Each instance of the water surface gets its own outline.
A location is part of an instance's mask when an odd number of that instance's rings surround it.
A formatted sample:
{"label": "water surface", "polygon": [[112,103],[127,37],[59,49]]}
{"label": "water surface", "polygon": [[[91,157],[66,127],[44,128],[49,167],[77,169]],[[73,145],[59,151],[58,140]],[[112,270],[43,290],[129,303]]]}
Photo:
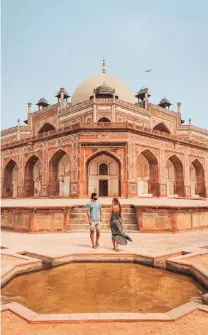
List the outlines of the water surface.
{"label": "water surface", "polygon": [[143,313],[152,312],[166,312],[189,301],[200,301],[200,296],[206,292],[205,289],[196,282],[190,277],[136,264],[126,263],[74,263],[62,266],[43,271],[20,276],[16,278],[3,288],[2,294],[7,297],[12,301],[16,301],[37,312],[42,313],[86,313],[119,312],[139,312]]}

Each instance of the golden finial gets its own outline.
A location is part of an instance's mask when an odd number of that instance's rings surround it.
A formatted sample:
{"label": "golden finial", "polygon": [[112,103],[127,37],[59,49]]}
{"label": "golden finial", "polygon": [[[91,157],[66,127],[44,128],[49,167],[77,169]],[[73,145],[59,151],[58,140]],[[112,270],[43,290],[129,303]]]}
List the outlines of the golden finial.
{"label": "golden finial", "polygon": [[103,58],[102,69],[102,73],[106,73],[106,67],[105,60]]}

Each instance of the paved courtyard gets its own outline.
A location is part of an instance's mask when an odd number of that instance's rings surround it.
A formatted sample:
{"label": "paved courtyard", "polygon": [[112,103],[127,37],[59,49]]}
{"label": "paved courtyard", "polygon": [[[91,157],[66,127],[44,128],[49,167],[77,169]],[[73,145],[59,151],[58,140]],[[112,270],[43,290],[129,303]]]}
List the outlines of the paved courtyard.
{"label": "paved courtyard", "polygon": [[[101,257],[110,255],[114,255],[118,256],[136,254],[146,257],[163,257],[164,254],[167,259],[182,252],[186,253],[191,252],[190,257],[187,255],[183,256],[186,264],[197,267],[208,273],[208,229],[175,234],[169,233],[158,234],[142,233],[136,232],[130,234],[134,241],[126,246],[121,246],[119,254],[112,251],[111,236],[109,232],[101,233],[100,246],[98,249],[92,249],[90,243],[89,232],[65,233],[42,233],[35,234],[17,233],[9,231],[2,231],[1,241],[2,251],[2,260],[1,269],[3,275],[15,268],[23,267],[31,261],[25,256],[20,256],[26,252],[35,256],[54,258],[66,257],[71,254],[82,255],[97,255],[97,261]],[[187,335],[206,335],[208,326],[207,307],[202,310],[199,309],[191,312],[176,320],[167,321],[111,322],[89,323],[59,324],[53,322],[41,324],[31,323],[29,322],[13,311],[8,309],[2,312],[2,330],[4,335],[45,335],[86,335],[90,334],[95,335],[99,334],[104,335],[110,334],[117,335],[176,335],[180,334]],[[34,259],[40,268],[41,264],[40,259]]]}
{"label": "paved courtyard", "polygon": [[[19,233],[7,231],[2,231],[2,246],[10,249],[15,252],[21,252],[26,251],[43,254],[52,257],[64,255],[71,253],[112,253],[111,235],[109,232],[101,233],[100,246],[98,249],[92,249],[88,232],[74,233],[59,233],[33,234]],[[169,253],[184,249],[185,248],[196,248],[204,246],[208,246],[208,230],[201,230],[199,231],[195,231],[175,234],[167,233],[163,234],[145,233],[140,233],[136,232],[130,234],[133,240],[132,244],[129,242],[127,246],[123,246],[120,248],[121,252],[136,252],[140,254],[153,256],[161,253]]]}

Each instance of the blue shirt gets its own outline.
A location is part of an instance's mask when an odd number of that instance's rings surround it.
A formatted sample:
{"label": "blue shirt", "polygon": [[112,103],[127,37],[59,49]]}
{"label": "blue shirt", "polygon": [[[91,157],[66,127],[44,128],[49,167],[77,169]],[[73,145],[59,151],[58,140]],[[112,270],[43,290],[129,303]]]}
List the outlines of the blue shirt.
{"label": "blue shirt", "polygon": [[90,211],[90,217],[93,222],[100,222],[100,214],[101,204],[99,200],[95,200],[97,201],[92,201],[87,204],[86,206],[88,211]]}

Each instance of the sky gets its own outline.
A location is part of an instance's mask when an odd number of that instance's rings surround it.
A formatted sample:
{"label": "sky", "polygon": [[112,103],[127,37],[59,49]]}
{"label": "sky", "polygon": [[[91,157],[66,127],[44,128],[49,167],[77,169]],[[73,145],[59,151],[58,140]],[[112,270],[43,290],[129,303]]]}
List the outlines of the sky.
{"label": "sky", "polygon": [[[151,96],[151,102],[157,104],[163,97],[167,97],[173,105],[172,109],[176,110],[178,101],[182,102],[181,110],[183,118],[187,123],[190,117],[194,125],[208,129],[208,0],[147,0],[108,0],[102,1],[96,0],[2,0],[1,13],[1,51],[2,89],[1,124],[2,130],[16,125],[18,117],[23,122],[27,117],[27,102],[31,100],[35,111],[35,105],[42,96],[46,97],[50,104],[57,102],[55,96],[58,90],[62,86],[72,95],[77,85],[84,80],[93,75],[101,72],[102,58],[106,60],[107,71],[117,76],[129,86],[135,94],[142,87],[148,86]],[[153,69],[148,74],[144,71],[148,69]]]}

